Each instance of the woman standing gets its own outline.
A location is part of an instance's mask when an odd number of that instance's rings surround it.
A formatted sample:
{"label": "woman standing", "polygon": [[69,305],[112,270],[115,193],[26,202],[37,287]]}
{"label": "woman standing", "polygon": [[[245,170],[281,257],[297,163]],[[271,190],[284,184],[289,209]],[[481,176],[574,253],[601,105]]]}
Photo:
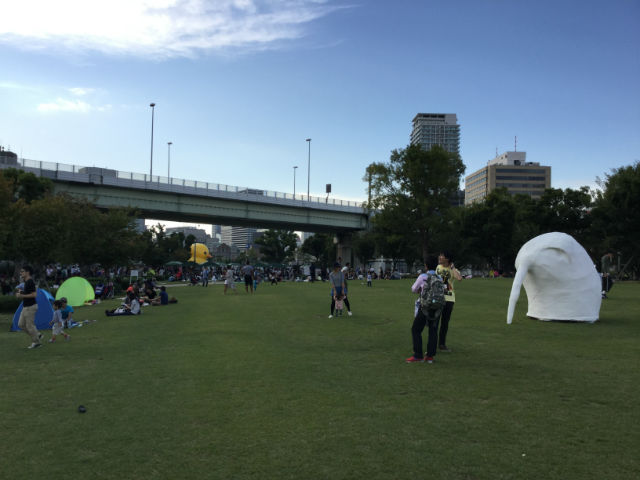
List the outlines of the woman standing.
{"label": "woman standing", "polygon": [[461,273],[454,267],[452,255],[448,252],[444,251],[439,255],[438,261],[439,263],[435,272],[442,277],[445,283],[446,290],[445,297],[446,301],[442,312],[438,342],[440,351],[451,352],[447,345],[446,340],[450,320],[455,301],[454,280],[462,280]]}

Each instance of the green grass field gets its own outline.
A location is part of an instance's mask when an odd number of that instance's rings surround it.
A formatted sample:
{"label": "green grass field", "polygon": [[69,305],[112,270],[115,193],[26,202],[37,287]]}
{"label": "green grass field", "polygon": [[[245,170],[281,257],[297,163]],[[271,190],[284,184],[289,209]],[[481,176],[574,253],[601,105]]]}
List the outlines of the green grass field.
{"label": "green grass field", "polygon": [[[475,279],[457,283],[457,299],[449,334],[450,353],[439,353],[434,364],[404,364],[411,351],[410,331],[414,295],[410,293],[410,281],[376,281],[371,289],[355,280],[349,283],[353,317],[329,318],[328,284],[283,283],[277,286],[261,285],[255,295],[222,296],[222,286],[168,288],[180,303],[166,307],[146,307],[142,316],[106,318],[103,311],[115,301],[77,309],[76,320],[97,319],[96,323],[71,330],[72,340],[28,351],[29,338],[23,333],[9,333],[10,316],[0,316],[0,446],[0,479],[201,479],[640,479],[638,448],[640,441],[640,284],[617,284],[601,309],[601,320],[595,324],[549,323],[527,319],[524,290],[512,326],[505,325],[510,280]],[[87,406],[87,414],[76,412],[80,404]]]}

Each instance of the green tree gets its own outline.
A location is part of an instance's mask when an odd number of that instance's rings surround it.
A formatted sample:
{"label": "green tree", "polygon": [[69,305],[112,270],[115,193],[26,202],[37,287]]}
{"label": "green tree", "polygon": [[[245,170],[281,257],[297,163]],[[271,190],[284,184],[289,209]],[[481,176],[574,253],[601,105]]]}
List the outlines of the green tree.
{"label": "green tree", "polygon": [[541,234],[556,231],[566,233],[574,237],[579,243],[584,244],[589,230],[592,218],[590,214],[592,203],[591,194],[588,187],[582,187],[578,190],[568,189],[567,190],[548,188],[537,202],[538,210],[537,218]]}
{"label": "green tree", "polygon": [[183,232],[175,232],[168,236],[164,235],[160,249],[165,253],[167,260],[165,261],[180,261],[185,262],[190,256],[189,250],[186,246],[186,240]]}
{"label": "green tree", "polygon": [[336,247],[334,243],[334,236],[330,234],[320,233],[316,233],[305,240],[301,248],[302,252],[313,256],[320,265],[326,266],[333,262],[336,257]]}
{"label": "green tree", "polygon": [[9,243],[11,239],[12,231],[14,222],[15,212],[12,205],[13,196],[11,183],[4,176],[0,169],[0,259],[9,258]]}
{"label": "green tree", "polygon": [[37,200],[29,204],[20,198],[12,207],[16,213],[12,226],[12,234],[7,246],[9,256],[21,263],[26,261],[32,264],[35,268],[48,262],[57,261],[64,252],[64,243],[62,239],[66,230],[70,227],[72,215],[68,214],[66,208],[68,204],[64,197],[54,197],[44,200]]}
{"label": "green tree", "polygon": [[235,258],[235,262],[244,265],[248,260],[251,265],[257,262],[259,254],[257,250],[252,247],[248,249],[239,253],[237,257]]}
{"label": "green tree", "polygon": [[192,234],[190,234],[186,236],[184,240],[184,245],[187,250],[189,250],[192,244],[197,243],[197,238]]}
{"label": "green tree", "polygon": [[137,252],[140,260],[147,265],[160,266],[165,264],[170,261],[187,261],[190,256],[189,246],[195,242],[195,238],[192,234],[186,237],[180,231],[169,236],[166,233],[163,225],[158,223],[139,235]]}
{"label": "green tree", "polygon": [[394,150],[391,155],[389,163],[374,163],[367,167],[366,180],[370,182],[370,191],[371,199],[369,207],[377,211],[372,220],[382,233],[408,238],[401,240],[390,238],[386,245],[396,245],[399,250],[391,257],[406,256],[412,242],[417,245],[417,252],[413,255],[414,259],[419,255],[426,258],[433,246],[433,236],[450,206],[450,199],[457,192],[461,175],[465,169],[464,165],[458,154],[448,152],[438,145],[426,150],[419,145],[410,145],[404,149]]}
{"label": "green tree", "polygon": [[29,204],[33,201],[49,196],[53,190],[53,182],[48,178],[38,177],[33,173],[11,168],[0,171],[0,174],[7,180],[11,186],[12,196],[15,201],[21,199]]}
{"label": "green tree", "polygon": [[483,202],[479,202],[466,207],[463,222],[462,234],[468,241],[466,255],[471,258],[474,265],[483,267],[487,265],[501,269],[512,269],[518,247],[514,244],[515,222],[517,210],[516,200],[503,188],[498,188],[490,193]]}
{"label": "green tree", "polygon": [[619,251],[622,255],[625,263],[630,262],[630,267],[637,270],[640,263],[640,161],[633,165],[613,169],[612,173],[599,182],[603,190],[597,194],[594,207],[592,211],[594,225],[593,233],[601,239],[600,246],[600,251],[611,250]]}
{"label": "green tree", "polygon": [[286,258],[294,253],[296,248],[297,236],[293,231],[285,230],[270,229],[263,232],[262,236],[255,240],[255,244],[259,245],[263,257],[266,262],[279,263],[283,262]]}
{"label": "green tree", "polygon": [[352,245],[355,256],[365,262],[373,258],[375,254],[376,244],[376,239],[375,235],[371,230],[366,232],[362,232],[353,236]]}

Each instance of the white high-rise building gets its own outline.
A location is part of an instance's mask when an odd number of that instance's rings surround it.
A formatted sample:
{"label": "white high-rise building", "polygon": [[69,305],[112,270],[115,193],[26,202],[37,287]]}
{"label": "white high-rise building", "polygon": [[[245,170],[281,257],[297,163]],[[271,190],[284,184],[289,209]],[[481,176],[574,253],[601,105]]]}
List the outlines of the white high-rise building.
{"label": "white high-rise building", "polygon": [[226,245],[238,247],[241,251],[247,250],[254,243],[254,239],[258,230],[255,228],[247,227],[221,226],[221,242]]}
{"label": "white high-rise building", "polygon": [[411,144],[421,144],[427,151],[434,145],[439,145],[450,152],[459,154],[460,140],[460,126],[457,122],[457,118],[456,114],[425,113],[418,113],[413,120],[413,127],[411,135]]}

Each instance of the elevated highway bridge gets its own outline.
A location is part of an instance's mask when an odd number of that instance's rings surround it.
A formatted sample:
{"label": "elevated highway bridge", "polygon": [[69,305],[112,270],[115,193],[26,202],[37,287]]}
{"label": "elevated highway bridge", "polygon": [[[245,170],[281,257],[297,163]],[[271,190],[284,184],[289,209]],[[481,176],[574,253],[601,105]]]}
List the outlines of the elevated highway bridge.
{"label": "elevated highway bridge", "polygon": [[[18,168],[52,180],[55,193],[66,193],[73,196],[86,198],[100,208],[128,207],[136,209],[142,218],[151,218],[169,221],[295,230],[299,231],[332,233],[337,235],[341,247],[348,248],[350,234],[369,227],[369,213],[360,202],[313,197],[256,189],[119,171],[108,169],[20,159],[15,162],[0,163],[0,168]],[[346,251],[342,258],[350,258]]]}

